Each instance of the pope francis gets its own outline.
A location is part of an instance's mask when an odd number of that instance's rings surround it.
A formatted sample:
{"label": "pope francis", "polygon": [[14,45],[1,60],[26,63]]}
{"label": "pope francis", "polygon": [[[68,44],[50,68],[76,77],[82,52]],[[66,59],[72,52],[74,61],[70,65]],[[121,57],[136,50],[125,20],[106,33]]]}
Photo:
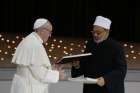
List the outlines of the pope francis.
{"label": "pope francis", "polygon": [[17,64],[17,70],[12,82],[11,91],[10,93],[48,93],[48,84],[51,83],[57,83],[58,81],[59,80],[64,78],[64,75],[62,70],[54,70],[51,65],[47,54],[44,47],[43,47],[42,43],[45,43],[51,35],[52,31],[52,25],[49,20],[42,18],[40,18],[36,20],[33,27],[34,31],[22,40],[18,46],[12,59],[12,63]]}

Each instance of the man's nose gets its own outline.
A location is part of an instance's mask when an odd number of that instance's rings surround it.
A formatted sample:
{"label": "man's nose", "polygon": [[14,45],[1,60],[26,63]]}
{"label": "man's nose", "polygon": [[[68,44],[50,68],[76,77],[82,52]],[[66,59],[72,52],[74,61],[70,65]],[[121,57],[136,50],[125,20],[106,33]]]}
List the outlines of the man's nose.
{"label": "man's nose", "polygon": [[94,36],[98,36],[97,33],[94,33]]}

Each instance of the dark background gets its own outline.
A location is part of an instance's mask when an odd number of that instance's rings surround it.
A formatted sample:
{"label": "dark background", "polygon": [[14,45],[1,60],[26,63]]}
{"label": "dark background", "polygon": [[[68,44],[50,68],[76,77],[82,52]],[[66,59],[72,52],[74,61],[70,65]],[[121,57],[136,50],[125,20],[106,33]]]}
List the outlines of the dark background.
{"label": "dark background", "polygon": [[87,37],[91,36],[89,34],[90,30],[92,30],[92,23],[94,22],[95,16],[100,15],[110,18],[113,22],[112,21],[111,32],[111,36],[116,39],[120,41],[139,42],[140,42],[140,33],[139,28],[140,16],[139,11],[140,13],[140,7],[138,3],[134,0],[62,0],[64,1],[58,0],[1,0],[0,7],[0,11],[1,15],[0,19],[1,27],[1,32],[16,33],[20,33],[29,34],[32,30],[33,22],[34,22],[36,18],[43,17],[47,18],[52,22],[54,27],[54,31],[53,35],[55,36],[72,37]]}

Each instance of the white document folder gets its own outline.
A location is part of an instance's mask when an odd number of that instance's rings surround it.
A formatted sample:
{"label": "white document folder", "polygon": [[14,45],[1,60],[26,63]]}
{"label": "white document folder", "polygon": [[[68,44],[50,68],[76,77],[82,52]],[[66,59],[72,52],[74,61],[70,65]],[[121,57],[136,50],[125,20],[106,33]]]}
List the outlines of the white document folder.
{"label": "white document folder", "polygon": [[62,64],[69,63],[75,61],[80,60],[80,58],[90,56],[93,54],[91,53],[83,53],[85,54],[81,54],[73,55],[65,56],[61,58],[56,61],[57,64]]}

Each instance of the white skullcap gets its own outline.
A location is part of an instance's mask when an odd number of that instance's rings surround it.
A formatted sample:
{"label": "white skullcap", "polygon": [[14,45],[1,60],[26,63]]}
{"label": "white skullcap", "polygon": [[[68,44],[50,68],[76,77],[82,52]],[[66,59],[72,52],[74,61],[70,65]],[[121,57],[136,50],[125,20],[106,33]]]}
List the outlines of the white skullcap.
{"label": "white skullcap", "polygon": [[42,26],[48,22],[48,20],[44,18],[40,18],[36,20],[33,27],[34,30]]}
{"label": "white skullcap", "polygon": [[100,26],[106,29],[110,29],[111,21],[111,20],[102,16],[97,16],[93,25],[94,25]]}

